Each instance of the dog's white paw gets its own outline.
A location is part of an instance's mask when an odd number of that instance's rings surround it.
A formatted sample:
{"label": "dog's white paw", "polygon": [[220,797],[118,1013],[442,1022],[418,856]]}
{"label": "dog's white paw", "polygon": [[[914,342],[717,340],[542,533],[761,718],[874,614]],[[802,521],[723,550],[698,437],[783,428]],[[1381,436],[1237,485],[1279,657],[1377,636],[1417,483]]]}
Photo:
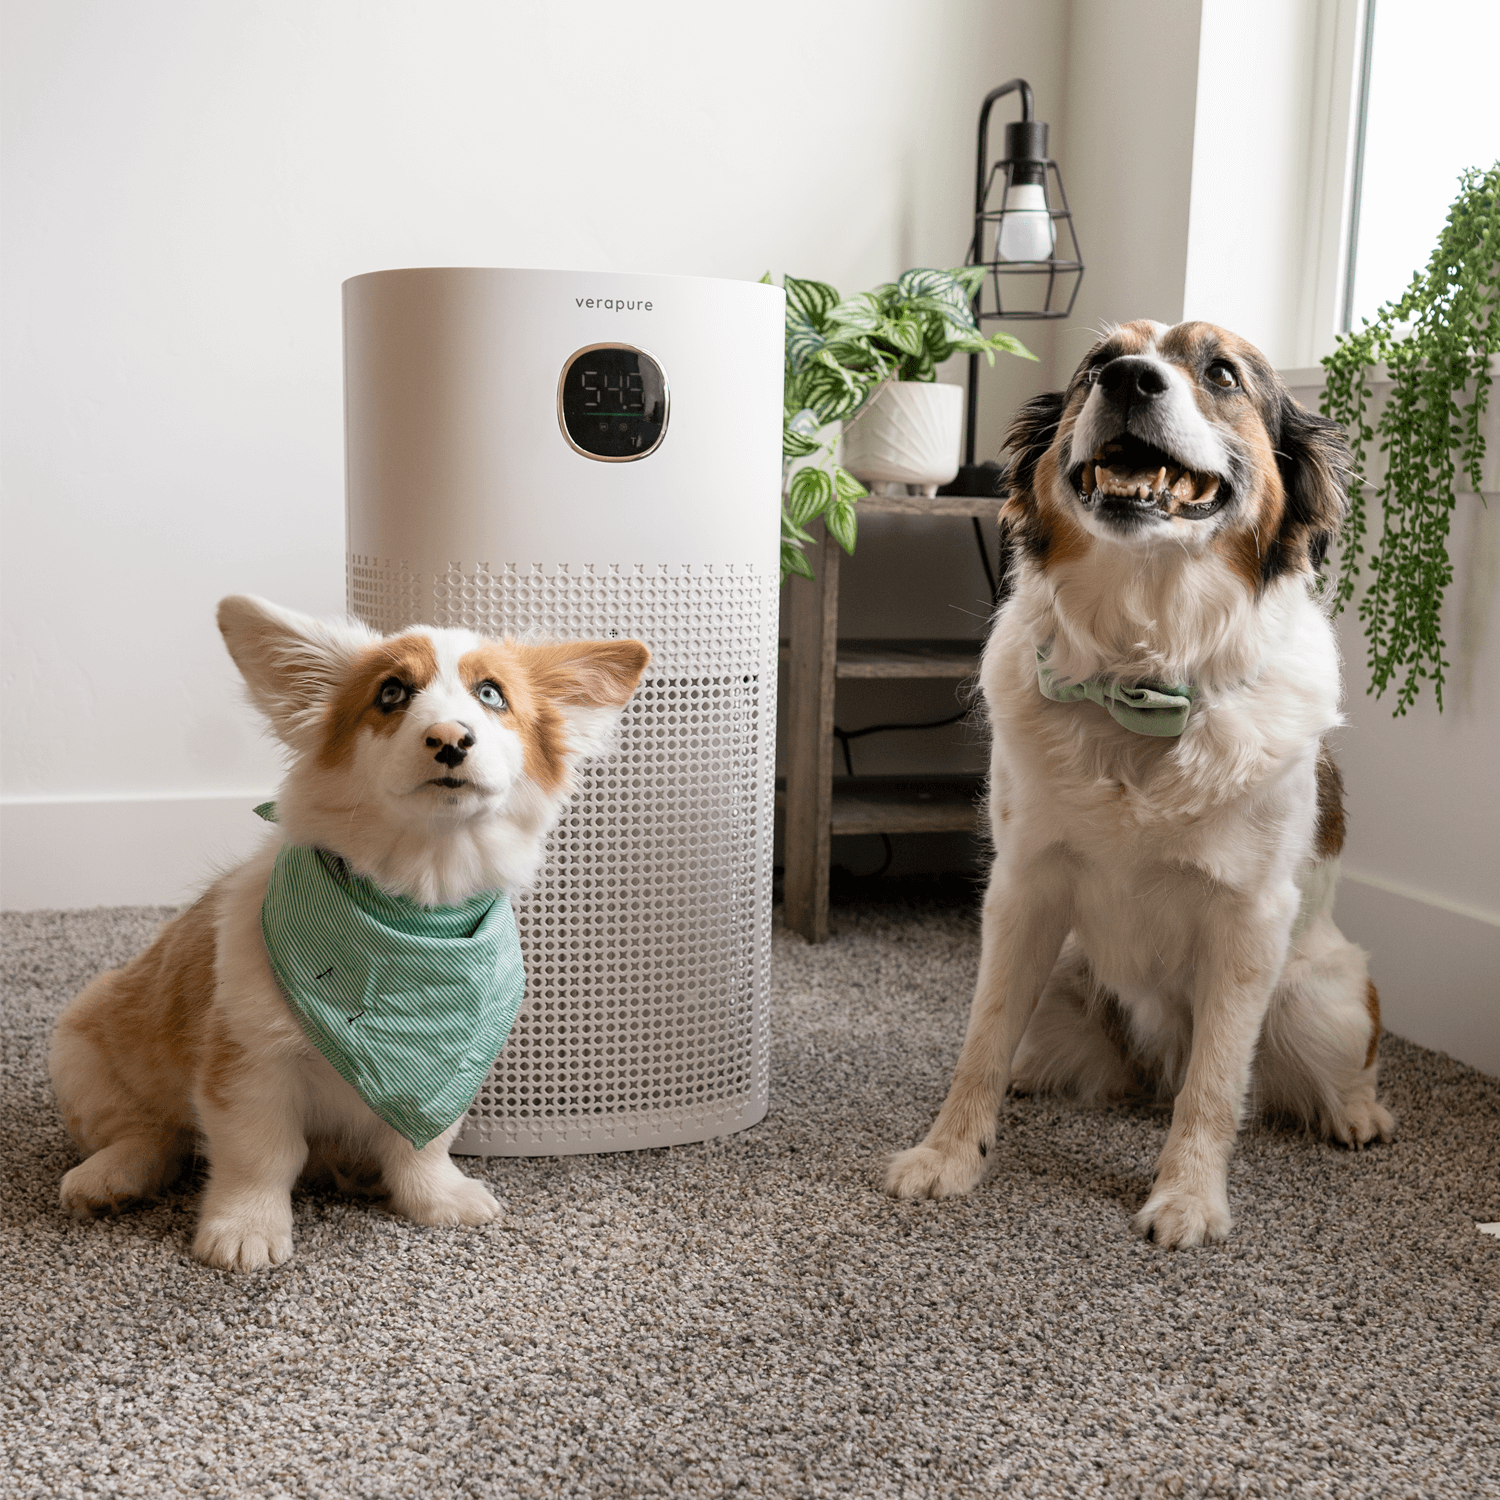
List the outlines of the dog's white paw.
{"label": "dog's white paw", "polygon": [[258,1222],[239,1216],[224,1215],[204,1219],[200,1224],[192,1247],[194,1256],[210,1265],[229,1270],[244,1271],[260,1270],[283,1263],[292,1256],[293,1244],[289,1219],[285,1224],[264,1219]]}
{"label": "dog's white paw", "polygon": [[901,1198],[945,1198],[967,1194],[983,1177],[987,1163],[977,1144],[943,1148],[923,1143],[895,1155],[887,1166],[884,1188],[888,1194]]}
{"label": "dog's white paw", "polygon": [[1158,1182],[1145,1204],[1132,1220],[1132,1228],[1139,1234],[1166,1249],[1190,1248],[1218,1242],[1226,1238],[1232,1222],[1227,1197],[1222,1190],[1207,1193]]}
{"label": "dog's white paw", "polygon": [[1340,1111],[1328,1123],[1329,1134],[1346,1146],[1358,1149],[1375,1139],[1385,1142],[1392,1140],[1395,1132],[1395,1119],[1389,1110],[1375,1099],[1372,1091],[1368,1096],[1342,1101]]}
{"label": "dog's white paw", "polygon": [[446,1180],[432,1193],[393,1204],[397,1212],[417,1223],[442,1226],[483,1224],[496,1218],[501,1211],[498,1202],[483,1184],[456,1172],[453,1178]]}

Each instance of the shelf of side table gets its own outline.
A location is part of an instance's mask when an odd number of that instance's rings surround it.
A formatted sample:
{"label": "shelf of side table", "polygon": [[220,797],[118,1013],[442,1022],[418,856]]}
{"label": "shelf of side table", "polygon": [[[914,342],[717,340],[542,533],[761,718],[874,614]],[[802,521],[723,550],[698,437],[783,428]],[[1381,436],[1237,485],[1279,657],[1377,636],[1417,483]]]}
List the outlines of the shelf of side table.
{"label": "shelf of side table", "polygon": [[[785,792],[777,797],[785,811],[785,899],[787,924],[814,943],[827,938],[830,843],[833,833],[960,831],[977,827],[978,777],[833,777],[833,718],[836,681],[863,678],[966,678],[976,670],[981,642],[837,639],[840,548],[816,522],[809,552],[815,579],[789,579],[789,638],[786,649],[788,680]],[[1000,505],[994,497],[943,496],[932,498],[871,496],[859,502],[859,514],[994,519]]]}

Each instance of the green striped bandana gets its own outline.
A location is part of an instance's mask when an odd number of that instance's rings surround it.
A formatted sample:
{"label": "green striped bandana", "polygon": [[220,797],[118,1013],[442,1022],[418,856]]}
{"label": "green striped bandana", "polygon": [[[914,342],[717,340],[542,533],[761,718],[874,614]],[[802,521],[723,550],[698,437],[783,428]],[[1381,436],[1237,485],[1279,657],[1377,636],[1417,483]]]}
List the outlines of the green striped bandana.
{"label": "green striped bandana", "polygon": [[486,892],[459,906],[425,907],[385,892],[325,851],[285,844],[273,868],[261,913],[263,937],[280,986],[309,1039],[379,1117],[420,1149],[466,1112],[508,1036],[524,995],[525,979],[514,916],[505,892]]}
{"label": "green striped bandana", "polygon": [[1185,728],[1196,692],[1191,685],[1145,684],[1130,686],[1095,680],[1063,686],[1057,684],[1053,671],[1047,664],[1048,648],[1036,648],[1037,673],[1040,691],[1050,700],[1065,703],[1090,701],[1106,709],[1117,723],[1136,733],[1158,737],[1178,737]]}

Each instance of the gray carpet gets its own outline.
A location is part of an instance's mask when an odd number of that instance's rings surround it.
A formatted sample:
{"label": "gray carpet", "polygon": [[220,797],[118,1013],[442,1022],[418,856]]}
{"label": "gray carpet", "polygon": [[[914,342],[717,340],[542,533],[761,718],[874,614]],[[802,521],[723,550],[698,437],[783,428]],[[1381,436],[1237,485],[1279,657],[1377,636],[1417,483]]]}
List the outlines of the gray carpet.
{"label": "gray carpet", "polygon": [[298,1195],[296,1258],[274,1272],[240,1277],[191,1261],[192,1184],[158,1206],[99,1224],[70,1224],[56,1209],[57,1181],[76,1158],[49,1100],[43,1053],[49,1024],[68,994],[145,941],[159,911],[7,915],[6,998],[0,1011],[0,1136],[6,1195],[0,1230],[0,1492],[8,1496],[961,1496],[1212,1495],[1443,1496],[1500,1494],[1500,1241],[1476,1234],[1475,1220],[1500,1220],[1500,1082],[1390,1037],[1382,1047],[1386,1094],[1401,1123],[1395,1144],[1355,1155],[1269,1128],[1247,1134],[1232,1169],[1235,1230],[1226,1248],[1165,1255],[1128,1234],[1168,1122],[1162,1110],[1079,1111],[1048,1100],[1011,1100],[992,1177],[966,1202],[912,1205],[877,1192],[878,1155],[917,1139],[941,1099],[963,1027],[978,945],[970,917],[945,908],[870,905],[835,912],[836,937],[820,950],[777,932],[772,1113],[756,1130],[713,1144],[586,1159],[470,1162],[504,1201],[504,1218],[483,1230],[421,1229],[337,1196]]}

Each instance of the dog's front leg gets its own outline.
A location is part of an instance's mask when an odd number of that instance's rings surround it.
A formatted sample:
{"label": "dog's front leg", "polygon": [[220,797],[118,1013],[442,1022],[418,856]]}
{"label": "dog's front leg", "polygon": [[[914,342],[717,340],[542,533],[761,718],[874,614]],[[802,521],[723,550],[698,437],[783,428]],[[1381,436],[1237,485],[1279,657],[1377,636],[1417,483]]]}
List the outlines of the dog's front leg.
{"label": "dog's front leg", "polygon": [[1193,1038],[1184,1084],[1175,1101],[1172,1122],[1149,1198],[1132,1221],[1134,1229],[1165,1248],[1186,1248],[1224,1239],[1231,1223],[1227,1192],[1228,1163],[1242,1119],[1255,1052],[1274,988],[1284,962],[1295,893],[1248,919],[1242,911],[1226,910],[1227,902],[1210,902],[1192,996]]}
{"label": "dog's front leg", "polygon": [[1019,872],[994,868],[984,902],[980,967],[965,1040],[947,1097],[925,1140],[890,1160],[884,1189],[895,1196],[943,1198],[968,1193],[982,1177],[995,1136],[998,1111],[1008,1086],[1011,1062],[1071,925],[1071,878],[1065,861],[1058,857]]}
{"label": "dog's front leg", "polygon": [[[206,1139],[210,1173],[192,1253],[212,1265],[235,1270],[261,1269],[285,1261],[293,1253],[291,1191],[308,1155],[299,1098],[292,1077],[270,1061],[228,1079],[211,1063],[194,1100]],[[222,1055],[233,1062],[237,1054],[228,1049]]]}
{"label": "dog's front leg", "polygon": [[381,1165],[383,1181],[392,1211],[416,1222],[431,1225],[479,1225],[498,1217],[499,1205],[486,1186],[460,1171],[449,1154],[449,1146],[464,1125],[462,1116],[442,1134],[418,1151],[394,1130],[382,1128],[375,1141],[375,1151]]}

